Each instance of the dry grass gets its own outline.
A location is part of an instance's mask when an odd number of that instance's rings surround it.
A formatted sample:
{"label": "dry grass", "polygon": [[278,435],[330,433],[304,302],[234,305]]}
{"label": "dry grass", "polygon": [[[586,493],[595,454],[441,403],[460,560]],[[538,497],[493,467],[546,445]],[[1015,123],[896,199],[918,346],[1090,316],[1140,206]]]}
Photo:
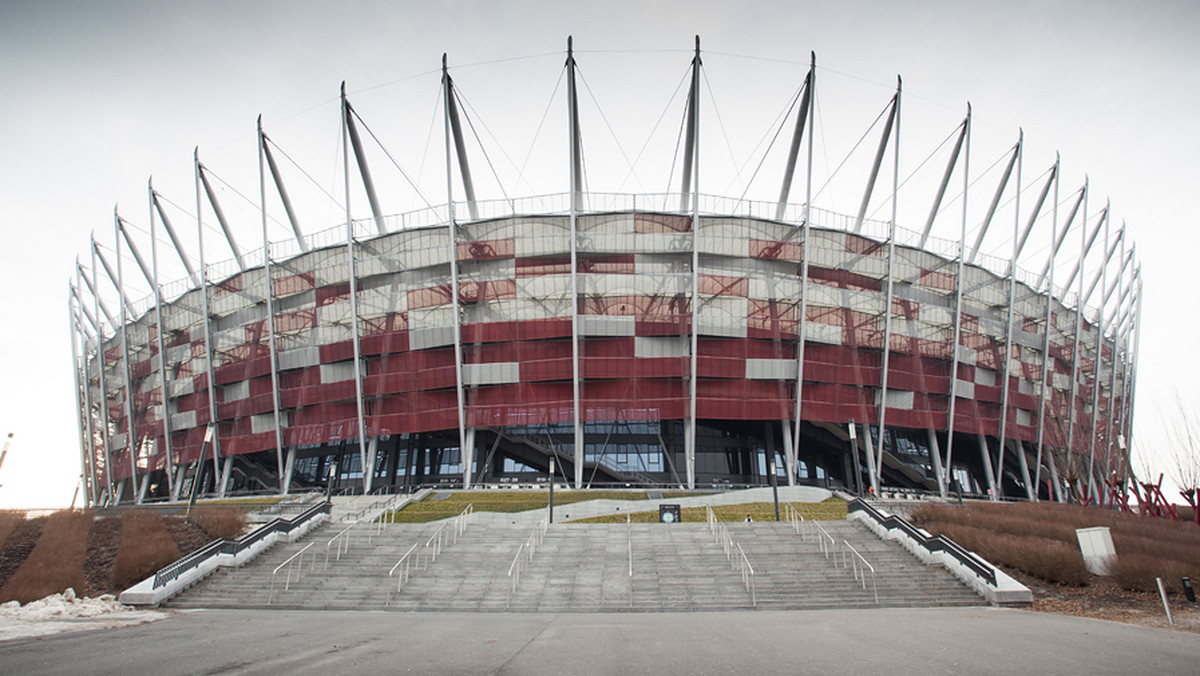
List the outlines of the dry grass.
{"label": "dry grass", "polygon": [[167,528],[161,512],[146,510],[127,510],[121,516],[122,522],[120,543],[112,569],[112,587],[119,589],[126,588],[153,574],[159,569],[177,560],[181,555]]}
{"label": "dry grass", "polygon": [[[386,517],[389,522],[422,523],[453,517],[462,512],[469,503],[475,511],[502,512],[518,512],[544,508],[548,505],[549,490],[507,490],[503,491],[463,491],[451,493],[447,499],[436,500],[431,496],[422,501],[405,506],[402,510],[390,514]],[[556,490],[554,498],[556,508],[585,501],[602,499],[632,501],[643,501],[648,498],[644,491]],[[662,492],[665,499],[691,494],[675,492]]]}
{"label": "dry grass", "polygon": [[[713,506],[713,510],[717,519],[726,522],[743,522],[748,514],[756,522],[775,520],[774,503],[762,502],[741,504]],[[844,520],[847,512],[846,503],[840,499],[832,497],[820,503],[791,503],[807,520]],[[705,507],[690,507],[681,509],[681,522],[690,523],[703,523],[708,519]],[[626,513],[620,513],[570,520],[573,523],[626,523]],[[630,521],[634,523],[658,523],[659,515],[657,511],[639,511],[629,513]],[[785,517],[783,503],[781,503],[781,518]]]}
{"label": "dry grass", "polygon": [[20,511],[6,510],[0,511],[0,548],[2,548],[6,540],[17,524],[25,519],[25,513]]}
{"label": "dry grass", "polygon": [[1062,584],[1085,585],[1092,579],[1089,573],[1079,571],[1082,561],[1075,529],[1101,526],[1110,528],[1118,559],[1111,571],[1114,580],[1124,588],[1137,591],[1157,590],[1155,577],[1161,577],[1171,589],[1180,590],[1182,575],[1200,580],[1200,529],[1193,524],[1146,517],[1105,509],[1048,503],[972,503],[963,507],[926,505],[912,512],[914,522],[932,532],[944,534],[989,560],[1018,569],[1041,579]]}
{"label": "dry grass", "polygon": [[198,507],[192,510],[189,520],[204,531],[214,539],[236,539],[242,535],[246,526],[245,512],[240,507],[221,505]]}
{"label": "dry grass", "polygon": [[69,587],[74,588],[81,593],[86,593],[83,566],[87,550],[88,534],[95,514],[91,511],[62,510],[47,517],[44,527],[35,547],[16,572],[0,589],[0,602],[15,600],[25,603],[62,591]]}

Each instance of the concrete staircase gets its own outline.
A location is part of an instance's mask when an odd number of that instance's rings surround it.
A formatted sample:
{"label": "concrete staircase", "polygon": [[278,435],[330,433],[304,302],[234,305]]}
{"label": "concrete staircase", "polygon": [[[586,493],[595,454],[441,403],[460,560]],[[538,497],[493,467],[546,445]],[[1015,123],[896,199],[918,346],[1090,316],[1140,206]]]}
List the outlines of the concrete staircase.
{"label": "concrete staircase", "polygon": [[[364,609],[511,611],[632,611],[957,606],[984,605],[984,600],[940,567],[926,566],[895,544],[882,541],[854,521],[820,522],[840,546],[846,540],[875,567],[878,603],[869,577],[865,591],[849,569],[822,554],[815,541],[805,541],[785,523],[726,523],[754,568],[754,594],[750,593],[705,524],[552,524],[515,586],[508,573],[518,548],[533,531],[527,520],[483,514],[455,542],[447,541],[436,562],[424,557],[401,590],[387,572],[415,543],[419,552],[441,524],[386,524],[377,535],[375,525],[359,523],[347,550],[337,557],[338,544],[327,545],[347,524],[326,523],[300,542],[281,544],[242,568],[222,569],[166,604],[176,608]],[[300,566],[292,565],[292,579],[284,590],[287,568],[272,576],[272,570],[311,543]]]}

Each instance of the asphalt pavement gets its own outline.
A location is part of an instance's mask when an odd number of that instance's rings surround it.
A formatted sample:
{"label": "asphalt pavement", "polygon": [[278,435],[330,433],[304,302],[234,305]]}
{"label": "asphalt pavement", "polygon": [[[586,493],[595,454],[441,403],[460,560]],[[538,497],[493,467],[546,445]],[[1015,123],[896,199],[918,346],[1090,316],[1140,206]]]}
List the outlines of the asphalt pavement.
{"label": "asphalt pavement", "polygon": [[1200,674],[1200,635],[1011,609],[980,608],[682,613],[475,613],[315,611],[173,611],[166,619],[130,627],[80,632],[0,643],[0,671],[12,674],[299,674],[516,674],[534,676],[576,674],[906,674]]}

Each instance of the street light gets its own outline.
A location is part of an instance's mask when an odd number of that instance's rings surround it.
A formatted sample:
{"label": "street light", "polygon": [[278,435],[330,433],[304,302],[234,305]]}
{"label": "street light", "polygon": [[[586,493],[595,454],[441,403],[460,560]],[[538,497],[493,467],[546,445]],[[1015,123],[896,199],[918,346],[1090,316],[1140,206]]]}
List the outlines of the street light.
{"label": "street light", "polygon": [[775,515],[775,519],[778,523],[780,519],[778,491],[778,486],[776,462],[773,456],[769,463],[769,468],[773,493]]}
{"label": "street light", "polygon": [[555,460],[552,456],[549,460],[549,487],[548,522],[553,524],[553,507],[554,487],[555,465]]}

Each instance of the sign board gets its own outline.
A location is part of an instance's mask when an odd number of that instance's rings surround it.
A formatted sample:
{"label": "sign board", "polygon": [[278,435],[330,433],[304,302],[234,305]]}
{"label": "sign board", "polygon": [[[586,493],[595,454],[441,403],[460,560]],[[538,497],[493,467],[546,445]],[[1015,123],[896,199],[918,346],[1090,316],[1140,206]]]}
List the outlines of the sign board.
{"label": "sign board", "polygon": [[677,523],[681,521],[681,509],[679,504],[660,504],[659,509],[659,523]]}

